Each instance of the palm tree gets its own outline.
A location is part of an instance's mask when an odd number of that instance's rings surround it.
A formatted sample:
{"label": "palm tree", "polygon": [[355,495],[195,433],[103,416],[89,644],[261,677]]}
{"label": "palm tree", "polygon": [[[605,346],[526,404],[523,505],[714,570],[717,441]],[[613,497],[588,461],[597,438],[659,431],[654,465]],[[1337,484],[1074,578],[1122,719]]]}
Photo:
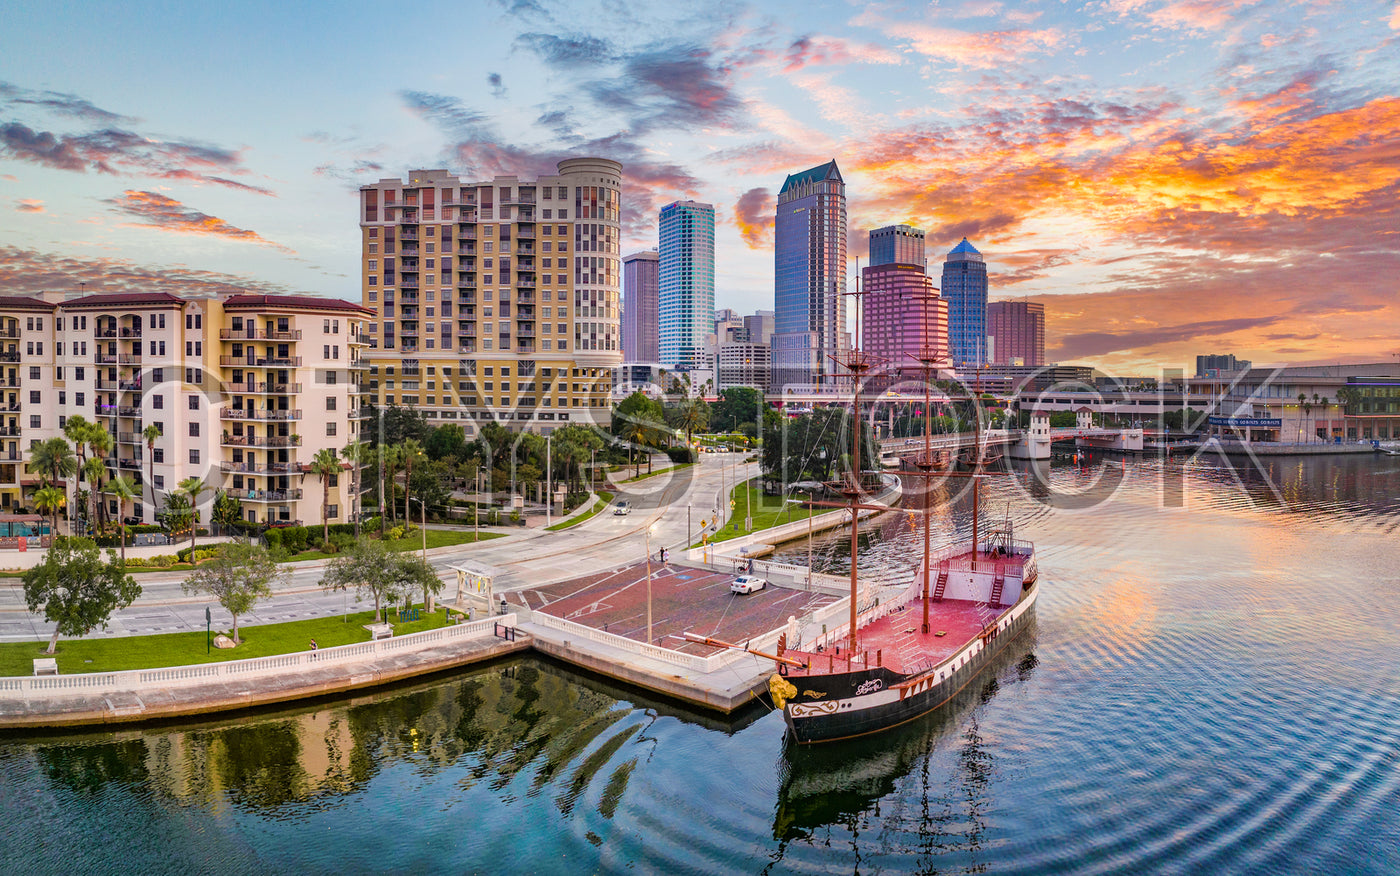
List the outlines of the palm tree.
{"label": "palm tree", "polygon": [[179,482],[177,489],[188,496],[190,500],[192,514],[191,529],[191,556],[193,557],[199,520],[198,506],[200,497],[204,492],[214,488],[204,478],[197,476],[190,476]]}
{"label": "palm tree", "polygon": [[366,461],[368,445],[357,440],[349,443],[341,451],[341,456],[351,465],[351,513],[355,529],[355,536],[358,540],[360,533],[361,500],[360,491],[361,470]]}
{"label": "palm tree", "polygon": [[153,423],[146,426],[141,433],[147,447],[147,480],[151,485],[151,503],[154,508],[156,501],[153,479],[153,468],[154,448],[156,440],[162,437],[161,429]]}
{"label": "palm tree", "polygon": [[30,450],[29,470],[40,474],[43,483],[47,486],[54,485],[72,475],[77,469],[77,461],[71,446],[65,438],[56,436],[38,442]]}
{"label": "palm tree", "polygon": [[[632,454],[633,447],[637,444],[645,444],[651,433],[649,425],[640,419],[635,419],[625,423],[623,438],[629,442],[629,458]],[[640,477],[640,460],[638,458],[634,472],[634,477]],[[650,456],[648,452],[649,470],[650,468]]]}
{"label": "palm tree", "polygon": [[45,486],[34,493],[33,497],[36,508],[40,513],[52,513],[53,520],[51,534],[55,538],[58,534],[58,512],[67,505],[68,497],[64,491],[55,486]]}
{"label": "palm tree", "polygon": [[396,510],[394,502],[395,492],[395,480],[397,467],[402,458],[402,447],[395,445],[381,445],[376,449],[383,472],[383,482],[381,486],[381,494],[387,490],[388,496],[381,495],[382,502],[387,511],[388,520],[396,520]]}
{"label": "palm tree", "polygon": [[330,479],[342,470],[334,449],[324,448],[316,453],[310,465],[310,472],[316,475],[320,481],[323,489],[323,496],[321,506],[321,510],[323,525],[323,543],[329,543],[328,524],[328,512],[330,492]]}
{"label": "palm tree", "polygon": [[1300,414],[1299,421],[1299,441],[1301,442],[1305,421],[1302,413],[1306,410],[1307,395],[1301,392],[1298,397]]}
{"label": "palm tree", "polygon": [[399,446],[398,451],[404,464],[405,470],[405,517],[406,525],[412,521],[409,508],[409,489],[413,464],[416,459],[422,456],[422,446],[416,439],[408,438]]}
{"label": "palm tree", "polygon": [[100,458],[90,457],[83,463],[82,476],[89,484],[88,494],[89,498],[90,512],[89,524],[96,533],[98,522],[98,509],[100,505],[99,494],[107,472],[105,464]]}
{"label": "palm tree", "polygon": [[[125,518],[125,513],[128,502],[133,500],[139,495],[135,486],[127,476],[121,475],[111,478],[106,487],[106,492],[110,493],[117,498],[119,506],[118,518]],[[126,528],[123,520],[120,527],[121,539],[121,563],[125,565]]]}
{"label": "palm tree", "polygon": [[[104,459],[112,451],[114,444],[111,435],[101,423],[92,422],[86,430],[85,438],[91,457],[97,459]],[[105,505],[97,504],[98,517],[105,521]],[[104,477],[105,475],[105,461],[104,463]],[[95,526],[97,521],[93,521]]]}
{"label": "palm tree", "polygon": [[[1325,421],[1330,425],[1330,419],[1328,419],[1327,410],[1331,403],[1326,395],[1319,398],[1319,403],[1322,409],[1322,415]],[[1322,442],[1326,443],[1327,437],[1330,436],[1325,436]]]}

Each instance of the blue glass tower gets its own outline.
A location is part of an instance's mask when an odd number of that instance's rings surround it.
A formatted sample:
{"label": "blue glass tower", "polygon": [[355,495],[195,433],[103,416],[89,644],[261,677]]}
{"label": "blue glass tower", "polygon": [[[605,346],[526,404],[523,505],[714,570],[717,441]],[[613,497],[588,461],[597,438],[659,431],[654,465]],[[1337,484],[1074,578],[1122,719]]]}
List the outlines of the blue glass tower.
{"label": "blue glass tower", "polygon": [[947,255],[943,269],[941,283],[941,293],[948,306],[949,342],[951,358],[956,369],[976,369],[987,361],[986,321],[988,290],[988,280],[984,257],[964,238]]}
{"label": "blue glass tower", "polygon": [[839,380],[839,368],[827,358],[844,349],[846,336],[845,313],[847,222],[844,182],[835,160],[787,177],[779,194],[775,222],[775,308],[771,388],[794,384],[830,384]]}
{"label": "blue glass tower", "polygon": [[713,205],[681,200],[663,207],[660,213],[659,242],[658,341],[660,362],[684,372],[703,367],[706,336],[714,331],[715,309],[715,215]]}

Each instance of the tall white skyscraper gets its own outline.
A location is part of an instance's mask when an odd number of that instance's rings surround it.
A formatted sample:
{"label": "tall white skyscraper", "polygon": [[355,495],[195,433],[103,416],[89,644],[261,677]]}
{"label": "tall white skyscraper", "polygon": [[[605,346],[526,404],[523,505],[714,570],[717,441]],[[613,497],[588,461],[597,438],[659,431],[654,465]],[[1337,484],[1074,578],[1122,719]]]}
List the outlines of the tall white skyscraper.
{"label": "tall white skyscraper", "polygon": [[775,225],[775,320],[772,344],[772,388],[792,384],[830,384],[841,378],[839,367],[828,359],[847,346],[845,314],[847,219],[843,177],[834,161],[788,176],[779,194]]}
{"label": "tall white skyscraper", "polygon": [[660,211],[659,244],[659,362],[682,370],[692,370],[704,367],[706,336],[714,331],[715,311],[715,252],[714,237],[715,217],[713,205],[681,200],[668,205]]}

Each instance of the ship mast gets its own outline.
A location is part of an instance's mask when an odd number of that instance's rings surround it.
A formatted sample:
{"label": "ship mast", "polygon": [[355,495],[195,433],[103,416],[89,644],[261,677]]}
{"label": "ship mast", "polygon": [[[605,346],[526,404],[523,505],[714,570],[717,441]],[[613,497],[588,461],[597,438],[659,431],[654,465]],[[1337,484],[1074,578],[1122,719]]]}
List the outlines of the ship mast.
{"label": "ship mast", "polygon": [[857,563],[859,511],[862,491],[861,478],[862,469],[861,456],[862,423],[860,393],[866,374],[872,366],[872,359],[861,349],[861,298],[859,262],[856,258],[856,291],[842,294],[853,296],[856,302],[855,325],[852,348],[841,356],[832,358],[848,371],[853,382],[852,434],[854,438],[850,479],[842,478],[838,490],[848,499],[851,516],[849,634],[848,645],[852,659],[858,650],[857,607],[858,579]]}
{"label": "ship mast", "polygon": [[920,364],[924,391],[924,438],[923,453],[914,461],[923,476],[923,500],[924,522],[923,547],[923,589],[922,596],[923,608],[922,633],[930,633],[929,600],[931,519],[930,504],[932,485],[930,479],[936,463],[931,447],[931,379],[937,372],[937,366],[946,361],[932,344],[927,335],[928,318],[923,320],[924,336],[919,355],[914,359]]}

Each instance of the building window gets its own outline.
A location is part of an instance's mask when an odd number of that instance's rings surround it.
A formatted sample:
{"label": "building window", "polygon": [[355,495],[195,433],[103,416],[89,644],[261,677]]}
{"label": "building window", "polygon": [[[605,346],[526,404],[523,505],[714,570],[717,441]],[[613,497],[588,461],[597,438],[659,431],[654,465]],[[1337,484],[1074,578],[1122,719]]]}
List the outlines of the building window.
{"label": "building window", "polygon": [[77,406],[82,407],[85,403],[85,393],[79,392],[75,394],[75,402]]}
{"label": "building window", "polygon": [[197,422],[191,422],[188,424],[189,434],[190,437],[200,437],[200,424]]}
{"label": "building window", "polygon": [[326,410],[333,411],[337,409],[337,399],[333,396],[327,398],[326,403]]}
{"label": "building window", "polygon": [[41,376],[41,369],[32,365],[29,369],[29,379],[34,380],[39,380]]}
{"label": "building window", "polygon": [[164,475],[153,475],[153,484],[156,489],[164,489],[165,483]]}
{"label": "building window", "polygon": [[41,415],[31,415],[30,420],[30,427],[36,429],[41,428]]}
{"label": "building window", "polygon": [[189,449],[189,461],[191,465],[198,465],[200,462],[200,453],[199,449]]}
{"label": "building window", "polygon": [[163,409],[163,395],[157,394],[152,396],[152,405],[153,409]]}
{"label": "building window", "polygon": [[337,424],[334,422],[330,422],[326,424],[326,436],[336,436],[337,432]]}
{"label": "building window", "polygon": [[[152,452],[152,461],[156,464],[164,464],[165,461],[164,456],[164,450],[161,448],[155,448]],[[163,483],[158,480],[157,486],[163,486]]]}
{"label": "building window", "polygon": [[29,394],[29,399],[31,404],[37,404],[41,403],[41,392],[36,390],[31,390]]}
{"label": "building window", "polygon": [[191,410],[200,410],[200,400],[198,395],[190,395],[188,398],[188,408]]}

